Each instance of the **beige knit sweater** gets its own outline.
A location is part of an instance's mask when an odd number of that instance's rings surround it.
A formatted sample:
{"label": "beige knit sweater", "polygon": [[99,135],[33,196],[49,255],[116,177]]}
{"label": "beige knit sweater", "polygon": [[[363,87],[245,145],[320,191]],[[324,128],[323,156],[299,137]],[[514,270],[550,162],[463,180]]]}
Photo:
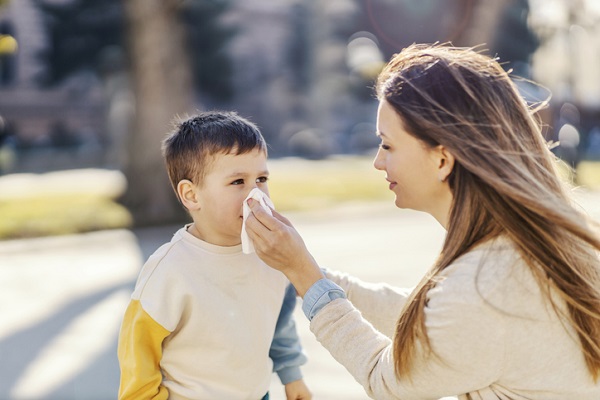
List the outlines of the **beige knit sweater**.
{"label": "beige knit sweater", "polygon": [[[429,292],[425,315],[426,330],[434,352],[439,358],[429,355],[418,349],[418,357],[412,369],[412,376],[396,378],[394,371],[392,338],[398,316],[409,292],[384,285],[367,284],[343,274],[327,271],[327,275],[347,292],[348,300],[337,299],[323,308],[313,319],[310,326],[317,339],[354,377],[373,399],[437,399],[447,396],[456,396],[460,399],[600,400],[600,384],[593,381],[586,367],[578,339],[568,320],[561,320],[543,294],[529,269],[519,257],[513,245],[507,239],[499,239],[494,242],[483,244],[459,259],[443,271],[444,279]],[[555,296],[559,308],[564,308],[564,303]]]}

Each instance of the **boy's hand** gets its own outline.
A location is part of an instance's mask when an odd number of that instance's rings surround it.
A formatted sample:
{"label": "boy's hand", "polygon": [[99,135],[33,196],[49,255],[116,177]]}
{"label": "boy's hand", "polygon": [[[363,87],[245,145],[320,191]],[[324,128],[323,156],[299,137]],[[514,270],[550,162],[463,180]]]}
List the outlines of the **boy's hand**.
{"label": "boy's hand", "polygon": [[302,379],[300,379],[289,383],[285,385],[285,391],[287,400],[308,400],[312,399],[312,395]]}

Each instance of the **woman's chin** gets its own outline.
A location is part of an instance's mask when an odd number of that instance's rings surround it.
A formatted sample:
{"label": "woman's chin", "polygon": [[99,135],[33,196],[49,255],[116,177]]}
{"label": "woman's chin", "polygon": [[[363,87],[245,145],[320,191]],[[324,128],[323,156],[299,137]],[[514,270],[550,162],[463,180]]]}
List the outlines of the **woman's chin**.
{"label": "woman's chin", "polygon": [[402,209],[406,208],[406,207],[402,201],[398,196],[396,196],[395,201],[395,206],[400,209]]}
{"label": "woman's chin", "polygon": [[405,199],[402,199],[397,196],[396,197],[395,202],[395,206],[400,209],[405,209],[416,210],[416,208],[415,208],[409,204],[407,202]]}

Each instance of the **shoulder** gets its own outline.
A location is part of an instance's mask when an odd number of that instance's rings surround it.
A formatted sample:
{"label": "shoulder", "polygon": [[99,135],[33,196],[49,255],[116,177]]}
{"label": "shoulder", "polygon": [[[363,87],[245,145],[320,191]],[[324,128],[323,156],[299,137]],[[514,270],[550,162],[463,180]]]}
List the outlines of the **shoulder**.
{"label": "shoulder", "polygon": [[[512,302],[510,292],[518,283],[518,275],[527,268],[515,247],[509,242],[502,240],[483,244],[463,255],[441,272],[434,287],[428,291],[424,312],[427,335],[435,354],[465,376],[477,376],[491,382],[498,377],[504,362],[507,333],[511,330],[511,324],[520,319],[512,319],[508,316],[523,311],[517,306],[521,301]],[[522,300],[521,295],[516,296]]]}
{"label": "shoulder", "polygon": [[139,297],[148,286],[166,286],[170,284],[171,278],[177,276],[176,271],[185,265],[184,258],[186,243],[176,233],[172,240],[160,246],[148,259],[142,267],[135,287],[134,297]]}
{"label": "shoulder", "polygon": [[179,323],[184,310],[189,306],[189,294],[191,290],[190,281],[185,272],[190,269],[191,262],[189,262],[186,247],[190,247],[176,233],[172,240],[158,248],[149,258],[142,268],[132,296],[132,300],[138,300],[142,309],[155,321],[169,331],[173,331]]}
{"label": "shoulder", "polygon": [[503,278],[510,273],[514,265],[521,262],[521,258],[515,246],[510,240],[503,238],[496,238],[477,246],[459,257],[441,272],[441,281],[472,281],[476,276],[482,284],[492,284],[498,280],[498,278]]}
{"label": "shoulder", "polygon": [[[442,304],[465,304],[485,312],[496,312],[512,314],[518,314],[522,317],[529,317],[535,315],[539,310],[528,312],[544,302],[540,287],[530,266],[524,261],[514,243],[507,238],[501,237],[489,241],[480,245],[466,253],[442,271],[435,286],[428,294],[429,298]],[[530,304],[532,307],[523,307],[523,304]]]}

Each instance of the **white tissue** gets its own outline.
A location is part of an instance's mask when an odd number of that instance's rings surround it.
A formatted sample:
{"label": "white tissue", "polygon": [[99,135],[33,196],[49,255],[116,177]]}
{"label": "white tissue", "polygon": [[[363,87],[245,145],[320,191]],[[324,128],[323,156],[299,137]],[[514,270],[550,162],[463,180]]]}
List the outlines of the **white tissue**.
{"label": "white tissue", "polygon": [[246,198],[243,203],[243,220],[241,234],[242,251],[246,254],[249,254],[255,251],[253,244],[246,231],[246,221],[251,212],[249,205],[247,203],[248,199],[252,198],[253,199],[259,202],[259,203],[266,211],[270,215],[272,215],[271,209],[274,209],[274,206],[271,200],[264,192],[257,188],[253,188],[250,192]]}

